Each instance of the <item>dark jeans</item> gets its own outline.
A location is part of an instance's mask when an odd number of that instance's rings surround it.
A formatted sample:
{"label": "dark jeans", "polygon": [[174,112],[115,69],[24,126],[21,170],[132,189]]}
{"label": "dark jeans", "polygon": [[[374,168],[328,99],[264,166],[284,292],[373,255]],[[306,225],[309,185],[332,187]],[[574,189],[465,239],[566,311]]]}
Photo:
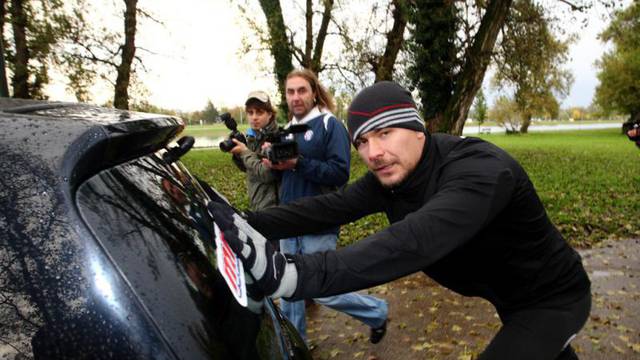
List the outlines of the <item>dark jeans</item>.
{"label": "dark jeans", "polygon": [[591,296],[589,292],[576,302],[558,308],[537,308],[527,309],[506,314],[500,314],[503,325],[484,352],[479,356],[479,360],[498,360],[507,359],[530,360],[579,359],[569,344],[571,340],[585,324],[589,316],[591,305]]}

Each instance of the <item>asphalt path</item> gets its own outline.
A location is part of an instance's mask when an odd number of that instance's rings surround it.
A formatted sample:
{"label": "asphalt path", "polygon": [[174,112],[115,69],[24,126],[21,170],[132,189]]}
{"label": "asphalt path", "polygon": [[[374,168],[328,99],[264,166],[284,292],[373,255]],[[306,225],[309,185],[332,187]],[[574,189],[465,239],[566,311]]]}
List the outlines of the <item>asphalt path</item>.
{"label": "asphalt path", "polygon": [[[389,301],[390,319],[387,335],[380,344],[373,345],[368,342],[368,328],[361,323],[343,314],[321,306],[313,306],[308,309],[308,335],[313,348],[312,353],[315,359],[442,359],[471,360],[483,350],[501,325],[492,306],[482,299],[462,297],[440,286],[422,274],[415,274],[372,289],[368,292]],[[589,320],[572,344],[581,359],[616,359],[623,360],[640,359],[640,239],[605,241],[598,247],[587,250],[580,250],[584,263],[592,282],[593,305]]]}

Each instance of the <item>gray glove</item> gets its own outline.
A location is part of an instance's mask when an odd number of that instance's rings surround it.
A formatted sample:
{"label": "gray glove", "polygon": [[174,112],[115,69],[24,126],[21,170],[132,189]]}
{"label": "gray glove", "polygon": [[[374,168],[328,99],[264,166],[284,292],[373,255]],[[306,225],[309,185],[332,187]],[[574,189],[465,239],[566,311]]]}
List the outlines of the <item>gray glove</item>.
{"label": "gray glove", "polygon": [[259,233],[254,229],[228,206],[222,203],[210,202],[208,207],[216,223],[223,233],[224,238],[234,252],[238,256],[255,280],[254,285],[265,295],[275,298],[292,296],[295,291],[297,283],[297,271],[294,263],[289,263],[283,254],[275,250],[273,246]]}

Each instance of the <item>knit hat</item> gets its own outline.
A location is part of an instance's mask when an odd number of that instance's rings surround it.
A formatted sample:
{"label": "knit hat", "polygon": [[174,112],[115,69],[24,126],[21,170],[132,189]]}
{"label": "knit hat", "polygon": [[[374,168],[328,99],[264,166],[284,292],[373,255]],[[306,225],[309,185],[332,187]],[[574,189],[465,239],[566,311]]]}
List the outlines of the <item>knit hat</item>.
{"label": "knit hat", "polygon": [[408,91],[396,83],[389,81],[383,81],[377,83],[362,90],[358,93],[352,102],[348,110],[348,128],[351,140],[354,144],[358,137],[372,130],[390,127],[404,128],[419,131],[425,131],[425,126],[417,111],[415,103],[409,91]]}

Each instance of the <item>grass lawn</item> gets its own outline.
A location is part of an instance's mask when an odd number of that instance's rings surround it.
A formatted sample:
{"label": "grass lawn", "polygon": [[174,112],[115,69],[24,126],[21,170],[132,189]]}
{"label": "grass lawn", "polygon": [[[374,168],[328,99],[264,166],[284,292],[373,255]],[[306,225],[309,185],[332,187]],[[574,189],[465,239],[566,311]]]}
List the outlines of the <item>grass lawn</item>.
{"label": "grass lawn", "polygon": [[[228,136],[230,132],[225,126],[224,124],[220,123],[219,124],[207,125],[194,125],[186,126],[181,136],[190,135],[188,136],[213,138],[224,137]],[[238,124],[238,129],[244,133],[245,133],[248,128],[248,124]]]}
{"label": "grass lawn", "polygon": [[[624,119],[600,119],[598,120],[580,120],[576,121],[562,120],[535,121],[531,123],[531,126],[544,125],[544,126],[561,125],[575,125],[592,124],[611,123],[615,123],[619,124],[625,121]],[[482,123],[481,127],[494,126],[500,126],[497,122],[489,120]],[[465,123],[465,127],[471,127],[473,126],[478,127],[478,122],[470,122],[466,124]]]}
{"label": "grass lawn", "polygon": [[[621,238],[640,237],[640,151],[616,129],[607,130],[551,132],[522,135],[484,135],[480,137],[505,149],[520,162],[529,174],[552,220],[571,243],[581,247],[588,247],[608,238]],[[239,209],[247,208],[248,204],[243,175],[231,162],[230,155],[213,149],[191,151],[182,161],[198,176],[211,184],[221,192]],[[347,244],[376,231],[386,224],[384,216],[377,214],[343,227],[341,234],[341,244]],[[367,170],[355,153],[352,153],[352,181]]]}

